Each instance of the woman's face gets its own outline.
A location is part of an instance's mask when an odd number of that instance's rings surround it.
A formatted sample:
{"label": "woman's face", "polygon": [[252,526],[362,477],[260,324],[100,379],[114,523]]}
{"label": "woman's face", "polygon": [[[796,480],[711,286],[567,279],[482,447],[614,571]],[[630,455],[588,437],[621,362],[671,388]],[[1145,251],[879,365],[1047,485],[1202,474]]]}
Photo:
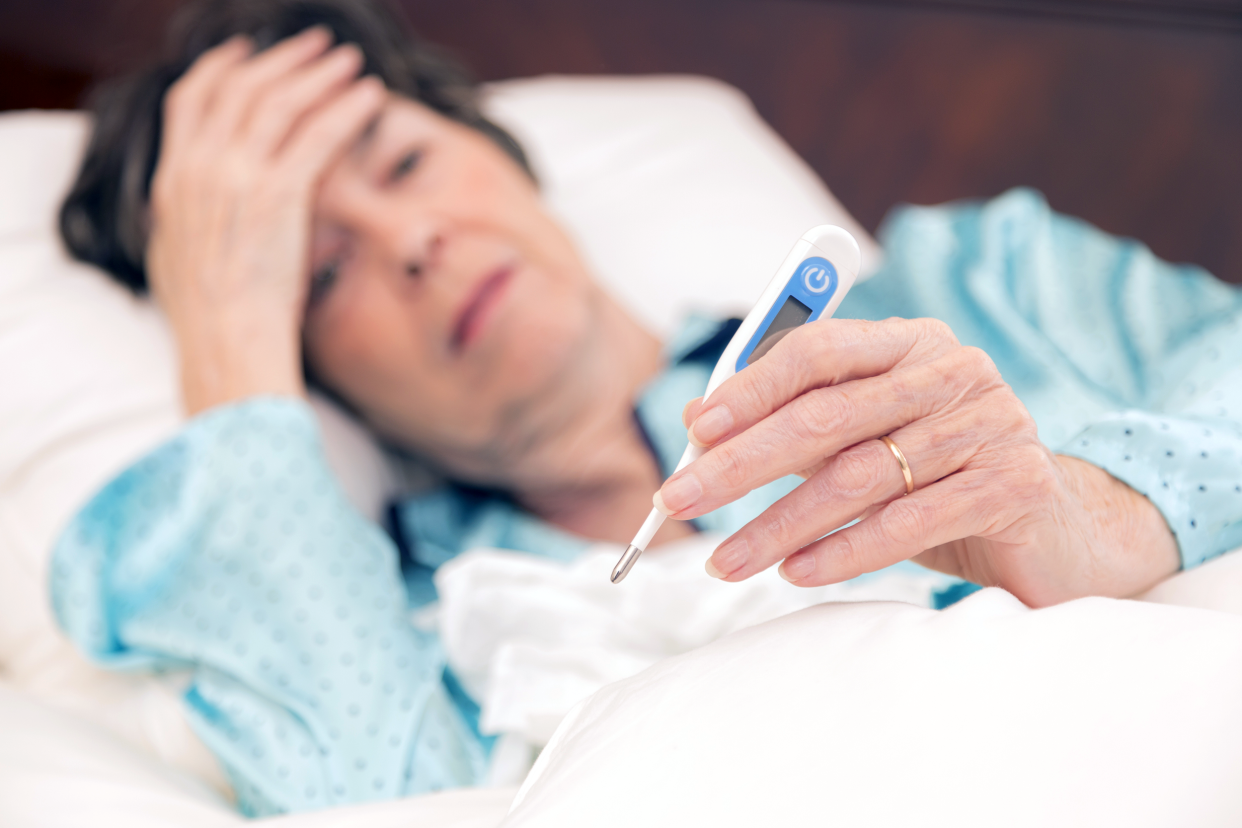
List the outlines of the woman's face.
{"label": "woman's face", "polygon": [[530,428],[522,419],[575,373],[588,347],[601,297],[567,236],[545,211],[535,185],[519,166],[487,137],[408,99],[392,96],[374,127],[326,174],[314,206],[311,288],[304,329],[305,353],[316,375],[355,406],[378,431],[454,469],[466,458],[505,453],[499,443]]}

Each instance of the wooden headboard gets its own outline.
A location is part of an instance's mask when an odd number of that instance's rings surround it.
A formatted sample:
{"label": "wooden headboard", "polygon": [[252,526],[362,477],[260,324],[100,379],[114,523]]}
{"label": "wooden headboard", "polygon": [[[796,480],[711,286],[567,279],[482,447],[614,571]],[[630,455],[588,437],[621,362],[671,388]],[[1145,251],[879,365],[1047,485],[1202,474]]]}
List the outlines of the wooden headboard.
{"label": "wooden headboard", "polygon": [[[820,174],[847,207],[873,230],[890,207],[899,202],[936,203],[957,198],[991,196],[1017,184],[1037,187],[1059,210],[1080,216],[1114,233],[1138,237],[1166,259],[1198,263],[1226,280],[1242,283],[1242,0],[887,0],[867,2],[801,0],[399,0],[420,33],[451,48],[484,80],[552,73],[696,73],[718,77],[747,92],[760,112]],[[74,106],[89,81],[142,63],[158,50],[164,26],[182,0],[3,0],[0,4],[0,109]]]}

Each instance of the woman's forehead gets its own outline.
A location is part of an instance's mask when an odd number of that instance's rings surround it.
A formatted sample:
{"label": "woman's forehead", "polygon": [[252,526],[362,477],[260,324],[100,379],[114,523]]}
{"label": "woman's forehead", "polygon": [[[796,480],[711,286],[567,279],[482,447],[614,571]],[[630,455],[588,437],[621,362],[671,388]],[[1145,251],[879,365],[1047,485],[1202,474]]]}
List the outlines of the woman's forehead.
{"label": "woman's forehead", "polygon": [[390,92],[386,103],[359,136],[354,149],[364,151],[368,148],[394,138],[399,138],[412,131],[417,132],[446,129],[452,121],[419,101],[394,93]]}

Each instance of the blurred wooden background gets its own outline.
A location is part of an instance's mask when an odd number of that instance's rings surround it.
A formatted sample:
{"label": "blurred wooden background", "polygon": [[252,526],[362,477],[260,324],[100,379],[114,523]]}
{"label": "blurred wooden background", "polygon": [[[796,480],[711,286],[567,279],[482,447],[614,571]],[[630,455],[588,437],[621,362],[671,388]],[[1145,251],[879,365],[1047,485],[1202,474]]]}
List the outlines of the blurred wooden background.
{"label": "blurred wooden background", "polygon": [[[399,0],[422,35],[446,45],[486,80],[551,73],[699,73],[720,78],[746,91],[762,114],[821,175],[846,206],[873,230],[890,207],[899,202],[934,203],[962,197],[992,196],[1015,184],[1042,189],[1056,209],[1086,218],[1109,231],[1142,239],[1164,258],[1200,264],[1226,280],[1242,283],[1242,0],[539,0]],[[167,21],[182,0],[0,0],[0,109],[73,107],[89,81],[141,65],[159,50]]]}

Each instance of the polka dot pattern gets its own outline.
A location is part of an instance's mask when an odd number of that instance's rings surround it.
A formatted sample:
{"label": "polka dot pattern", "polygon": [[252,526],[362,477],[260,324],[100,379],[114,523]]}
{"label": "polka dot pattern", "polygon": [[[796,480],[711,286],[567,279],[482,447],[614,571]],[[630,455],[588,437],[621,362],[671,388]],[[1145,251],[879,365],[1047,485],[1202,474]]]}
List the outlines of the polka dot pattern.
{"label": "polka dot pattern", "polygon": [[1183,568],[1190,568],[1242,545],[1242,428],[1226,421],[1214,421],[1203,418],[1177,417],[1134,411],[1101,420],[1085,430],[1060,451],[1098,465],[1151,500],[1161,511],[1178,542]]}
{"label": "polka dot pattern", "polygon": [[313,414],[299,401],[264,398],[217,409],[194,420],[180,435],[123,473],[92,500],[64,534],[53,557],[52,598],[63,628],[88,655],[105,665],[154,669],[193,665],[196,677],[186,697],[192,725],[228,770],[244,812],[256,816],[392,797],[476,783],[485,771],[486,750],[449,697],[442,682],[444,659],[435,636],[411,626],[395,548],[384,533],[358,515],[341,494],[323,458]]}

